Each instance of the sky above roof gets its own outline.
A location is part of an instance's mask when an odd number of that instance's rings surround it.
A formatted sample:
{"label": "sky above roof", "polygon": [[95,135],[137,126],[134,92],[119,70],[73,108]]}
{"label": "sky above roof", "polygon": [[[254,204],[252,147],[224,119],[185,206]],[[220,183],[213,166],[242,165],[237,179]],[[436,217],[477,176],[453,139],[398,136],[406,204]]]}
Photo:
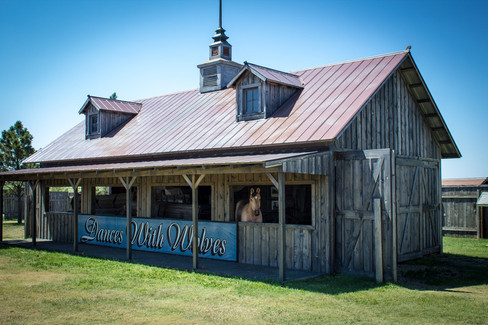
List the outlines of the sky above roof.
{"label": "sky above roof", "polygon": [[[6,129],[20,119],[34,136],[34,147],[38,149],[45,146],[83,119],[78,113],[88,95],[108,97],[115,91],[121,100],[134,100],[197,88],[199,82],[197,65],[208,60],[208,48],[218,24],[218,0],[154,1],[95,0],[51,1],[0,0],[0,130]],[[287,1],[283,0],[257,1],[223,1],[223,25],[233,47],[233,60],[240,63],[247,61],[283,71],[293,71],[402,50],[412,44],[412,54],[464,158],[443,160],[442,172],[444,178],[488,176],[488,150],[483,150],[486,137],[485,125],[488,120],[488,104],[484,99],[488,83],[488,67],[485,57],[488,47],[488,22],[484,16],[488,9],[488,1],[409,1],[407,5],[400,1]]]}

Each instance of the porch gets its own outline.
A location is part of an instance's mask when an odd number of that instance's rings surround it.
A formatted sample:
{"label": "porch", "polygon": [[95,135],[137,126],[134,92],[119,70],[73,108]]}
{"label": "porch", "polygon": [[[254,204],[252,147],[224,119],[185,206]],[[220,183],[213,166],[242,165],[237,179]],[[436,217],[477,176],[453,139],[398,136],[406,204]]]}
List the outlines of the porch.
{"label": "porch", "polygon": [[[135,250],[132,253],[132,258],[131,263],[141,264],[185,271],[219,275],[224,276],[245,278],[263,281],[279,281],[279,269],[276,267],[264,266],[204,258],[199,258],[199,269],[193,270],[193,256],[187,256]],[[73,245],[70,243],[62,243],[49,240],[38,239],[35,248],[31,240],[26,239],[24,240],[8,240],[0,241],[0,244],[25,248],[59,252],[89,257],[114,260],[127,262],[125,249],[112,247],[78,243],[78,252],[73,252]],[[286,269],[287,281],[302,280],[319,276],[325,273],[305,271],[293,269]]]}

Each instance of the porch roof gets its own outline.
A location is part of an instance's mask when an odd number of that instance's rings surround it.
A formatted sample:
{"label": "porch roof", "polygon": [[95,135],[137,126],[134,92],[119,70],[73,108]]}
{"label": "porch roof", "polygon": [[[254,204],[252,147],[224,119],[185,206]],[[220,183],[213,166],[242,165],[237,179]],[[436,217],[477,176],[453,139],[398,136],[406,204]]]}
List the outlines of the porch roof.
{"label": "porch roof", "polygon": [[[202,157],[181,159],[173,159],[150,161],[145,161],[83,165],[50,167],[27,169],[0,173],[0,180],[6,181],[19,180],[25,180],[53,178],[66,178],[75,176],[80,177],[88,177],[107,176],[109,172],[114,176],[118,176],[122,172],[139,173],[140,176],[149,176],[151,171],[159,171],[170,170],[176,168],[181,173],[191,173],[196,171],[200,174],[212,173],[211,167],[229,167],[228,172],[239,171],[235,168],[253,165],[260,165],[264,168],[270,169],[274,167],[283,167],[285,172],[292,172],[312,174],[324,174],[327,166],[322,157],[329,154],[328,152],[289,152],[287,153],[277,153],[221,156]],[[289,166],[290,161],[296,161],[296,167],[293,171]],[[172,173],[176,174],[174,170]]]}

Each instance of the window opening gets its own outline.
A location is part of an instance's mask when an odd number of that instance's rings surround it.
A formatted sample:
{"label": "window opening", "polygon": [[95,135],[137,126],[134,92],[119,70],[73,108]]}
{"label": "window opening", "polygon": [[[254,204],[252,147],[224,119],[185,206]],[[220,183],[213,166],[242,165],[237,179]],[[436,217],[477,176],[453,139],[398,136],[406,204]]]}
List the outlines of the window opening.
{"label": "window opening", "polygon": [[[151,192],[151,217],[154,218],[192,220],[192,192],[190,186],[153,186]],[[198,186],[198,220],[211,220],[211,186]]]}
{"label": "window opening", "polygon": [[[257,185],[253,186],[233,186],[234,200],[234,207],[235,217],[237,221],[244,221],[250,213],[253,220],[253,214],[256,214],[256,208],[260,209],[263,223],[278,223],[278,191],[274,186],[268,185]],[[285,221],[287,224],[308,225],[312,225],[312,215],[311,202],[312,198],[311,193],[311,184],[304,185],[285,185]],[[252,202],[251,198],[257,196],[259,190],[259,204]]]}
{"label": "window opening", "polygon": [[[92,210],[92,214],[103,216],[116,216],[125,217],[127,212],[126,209],[126,190],[123,186],[117,187],[95,186],[93,193],[94,197]],[[131,206],[131,212],[134,217],[137,215],[137,187],[133,186],[131,189],[131,197],[132,201]]]}
{"label": "window opening", "polygon": [[260,112],[258,92],[258,87],[254,87],[252,88],[244,89],[244,114],[253,114],[258,113]]}
{"label": "window opening", "polygon": [[98,133],[98,115],[90,115],[89,126],[90,134],[93,134]]}

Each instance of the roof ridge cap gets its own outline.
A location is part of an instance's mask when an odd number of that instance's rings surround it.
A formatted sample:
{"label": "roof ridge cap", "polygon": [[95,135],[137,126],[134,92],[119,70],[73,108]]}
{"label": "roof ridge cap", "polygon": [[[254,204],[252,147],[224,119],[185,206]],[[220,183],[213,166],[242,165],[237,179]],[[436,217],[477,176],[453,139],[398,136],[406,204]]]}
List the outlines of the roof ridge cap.
{"label": "roof ridge cap", "polygon": [[403,50],[401,51],[393,52],[379,55],[371,56],[363,58],[356,59],[339,62],[323,65],[315,67],[297,70],[293,71],[295,73],[311,70],[328,67],[338,65],[356,62],[362,61],[391,56],[402,54],[407,54],[411,52],[408,50]]}
{"label": "roof ridge cap", "polygon": [[122,100],[106,98],[98,96],[87,95],[91,98],[95,98],[107,100],[112,101],[123,102],[132,104],[143,105],[140,103],[132,101]]}
{"label": "roof ridge cap", "polygon": [[294,77],[300,78],[300,76],[291,72],[288,72],[279,70],[272,68],[270,68],[256,64],[245,61],[248,65],[251,65],[266,69],[290,75]]}

